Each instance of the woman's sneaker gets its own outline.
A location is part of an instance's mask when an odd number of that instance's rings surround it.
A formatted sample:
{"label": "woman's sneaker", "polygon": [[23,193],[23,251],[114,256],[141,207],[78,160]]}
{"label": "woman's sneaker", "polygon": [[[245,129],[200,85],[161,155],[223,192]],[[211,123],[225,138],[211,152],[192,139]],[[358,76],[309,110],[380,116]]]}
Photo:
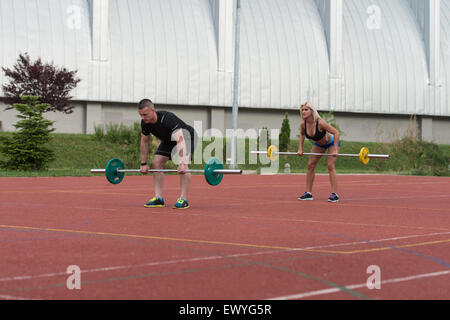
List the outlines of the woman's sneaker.
{"label": "woman's sneaker", "polygon": [[339,198],[337,194],[335,193],[331,193],[330,197],[328,198],[328,202],[338,202],[339,200]]}
{"label": "woman's sneaker", "polygon": [[189,208],[188,202],[187,200],[183,198],[179,198],[176,203],[173,207],[173,209],[185,209]]}
{"label": "woman's sneaker", "polygon": [[148,200],[150,201],[143,206],[147,208],[164,207],[164,199],[159,197],[155,197],[150,200]]}
{"label": "woman's sneaker", "polygon": [[311,193],[309,192],[305,192],[302,196],[297,199],[300,200],[313,200],[313,197]]}

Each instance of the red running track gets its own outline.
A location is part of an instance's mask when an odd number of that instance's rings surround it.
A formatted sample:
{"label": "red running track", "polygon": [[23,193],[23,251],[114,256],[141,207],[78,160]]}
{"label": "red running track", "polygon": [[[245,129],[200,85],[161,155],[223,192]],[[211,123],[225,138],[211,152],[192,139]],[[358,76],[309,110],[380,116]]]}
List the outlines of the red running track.
{"label": "red running track", "polygon": [[[119,185],[110,185],[104,177],[50,178],[0,178],[0,299],[122,299],[171,300],[348,299],[431,299],[448,300],[450,296],[450,178],[372,175],[339,175],[340,203],[328,203],[329,183],[327,175],[317,175],[313,194],[316,200],[300,202],[296,199],[304,192],[305,175],[235,176],[228,175],[217,187],[210,187],[201,176],[193,176],[189,198],[191,209],[174,211],[171,207],[179,196],[179,177],[167,176],[165,182],[166,208],[149,209],[142,206],[152,195],[152,177],[127,176]],[[69,290],[67,284],[73,275],[66,272],[69,266],[79,266],[81,290]],[[369,288],[367,282],[378,276],[380,288]],[[370,271],[370,266],[376,266],[378,272]]]}

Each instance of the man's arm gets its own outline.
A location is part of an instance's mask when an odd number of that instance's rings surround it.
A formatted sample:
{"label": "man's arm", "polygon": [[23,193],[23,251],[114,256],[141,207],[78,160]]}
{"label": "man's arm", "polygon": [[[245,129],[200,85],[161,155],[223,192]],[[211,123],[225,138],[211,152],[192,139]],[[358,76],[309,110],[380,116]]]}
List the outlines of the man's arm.
{"label": "man's arm", "polygon": [[[147,162],[149,149],[149,136],[147,136],[141,133],[140,150],[140,152],[141,164]],[[148,171],[150,168],[148,164],[144,165],[141,165],[140,168],[140,172],[144,174],[148,173]]]}

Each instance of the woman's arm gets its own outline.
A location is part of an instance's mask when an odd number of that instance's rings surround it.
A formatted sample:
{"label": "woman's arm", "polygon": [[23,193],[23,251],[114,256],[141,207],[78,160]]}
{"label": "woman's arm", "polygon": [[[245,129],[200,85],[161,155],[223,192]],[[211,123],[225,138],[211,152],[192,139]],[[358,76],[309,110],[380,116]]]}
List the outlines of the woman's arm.
{"label": "woman's arm", "polygon": [[303,145],[305,138],[304,124],[302,123],[301,122],[300,129],[299,144],[298,155],[301,156],[302,156],[303,152]]}

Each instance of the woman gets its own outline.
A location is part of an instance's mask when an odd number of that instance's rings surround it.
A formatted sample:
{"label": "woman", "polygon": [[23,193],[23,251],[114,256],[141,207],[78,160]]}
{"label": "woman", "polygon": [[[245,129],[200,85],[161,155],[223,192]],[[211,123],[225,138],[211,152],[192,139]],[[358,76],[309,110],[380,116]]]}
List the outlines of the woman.
{"label": "woman", "polygon": [[[335,166],[340,147],[340,135],[337,130],[321,118],[310,102],[307,102],[300,107],[300,114],[302,119],[298,155],[303,156],[303,145],[305,137],[315,142],[311,151],[313,153],[325,153],[327,149],[330,155],[327,160],[332,193],[328,199],[329,202],[338,202],[339,198],[337,194],[337,180]],[[311,156],[308,162],[306,184],[306,192],[298,200],[313,200],[312,192],[312,188],[315,176],[315,167],[322,156]]]}

